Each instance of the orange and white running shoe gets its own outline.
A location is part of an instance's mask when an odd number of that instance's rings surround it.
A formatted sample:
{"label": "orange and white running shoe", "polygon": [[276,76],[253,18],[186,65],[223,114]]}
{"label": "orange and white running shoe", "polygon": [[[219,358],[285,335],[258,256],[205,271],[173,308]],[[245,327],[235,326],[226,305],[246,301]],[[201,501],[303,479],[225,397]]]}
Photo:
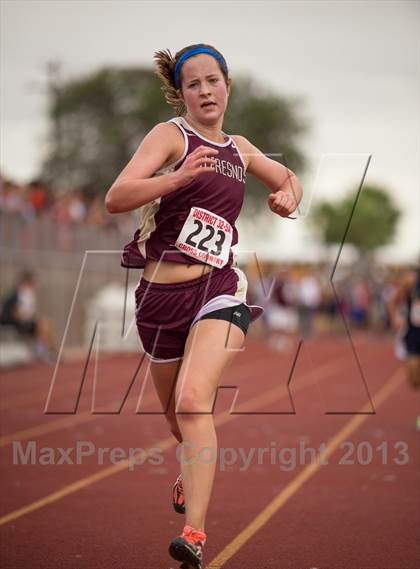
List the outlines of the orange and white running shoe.
{"label": "orange and white running shoe", "polygon": [[202,558],[203,550],[206,540],[206,535],[203,531],[195,529],[192,526],[186,525],[183,530],[182,535],[171,541],[169,548],[169,554],[178,561],[181,561],[191,566],[195,569],[202,569]]}
{"label": "orange and white running shoe", "polygon": [[173,492],[172,496],[173,502],[173,506],[176,512],[180,514],[185,514],[185,504],[183,488],[182,481],[182,475],[180,474],[177,479],[173,487]]}

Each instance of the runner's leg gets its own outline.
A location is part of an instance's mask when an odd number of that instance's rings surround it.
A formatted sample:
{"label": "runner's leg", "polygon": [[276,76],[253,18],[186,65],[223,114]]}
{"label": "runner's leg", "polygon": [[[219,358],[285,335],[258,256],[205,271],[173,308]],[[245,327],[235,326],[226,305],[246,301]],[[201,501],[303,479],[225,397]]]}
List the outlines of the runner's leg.
{"label": "runner's leg", "polygon": [[[216,466],[217,440],[212,411],[217,390],[221,376],[243,345],[245,334],[239,327],[225,320],[204,319],[197,322],[190,331],[185,348],[184,357],[176,385],[177,419],[184,443],[181,456],[181,465],[187,514],[186,524],[204,531],[205,519],[212,488]],[[198,458],[200,450],[205,448],[210,449],[205,455]]]}
{"label": "runner's leg", "polygon": [[409,355],[407,359],[406,364],[407,378],[410,385],[415,389],[420,388],[420,356],[416,355]]}
{"label": "runner's leg", "polygon": [[162,406],[162,408],[165,413],[165,417],[169,424],[171,432],[179,442],[182,442],[182,436],[177,422],[177,418],[175,414],[175,386],[179,369],[182,362],[182,360],[165,363],[150,363],[150,370],[155,388]]}

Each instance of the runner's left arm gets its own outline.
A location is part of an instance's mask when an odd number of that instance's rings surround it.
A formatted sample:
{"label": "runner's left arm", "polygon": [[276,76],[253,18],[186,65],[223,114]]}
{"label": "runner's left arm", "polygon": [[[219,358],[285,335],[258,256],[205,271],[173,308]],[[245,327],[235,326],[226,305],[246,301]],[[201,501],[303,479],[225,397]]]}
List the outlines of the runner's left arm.
{"label": "runner's left arm", "polygon": [[268,197],[268,205],[273,212],[283,217],[286,217],[295,211],[301,200],[303,191],[300,181],[293,171],[276,161],[268,157],[248,141],[245,137],[237,136],[235,138],[239,143],[247,162],[247,172],[257,177],[271,192]]}

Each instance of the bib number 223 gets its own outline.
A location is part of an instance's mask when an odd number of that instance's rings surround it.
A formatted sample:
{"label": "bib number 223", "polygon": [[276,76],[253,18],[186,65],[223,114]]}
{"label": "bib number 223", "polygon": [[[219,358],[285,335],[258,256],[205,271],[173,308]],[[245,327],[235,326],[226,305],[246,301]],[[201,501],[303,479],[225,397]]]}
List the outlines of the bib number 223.
{"label": "bib number 223", "polygon": [[176,247],[185,254],[215,267],[221,268],[228,262],[231,243],[233,234],[231,225],[224,218],[204,209],[196,207],[192,207],[175,243]]}

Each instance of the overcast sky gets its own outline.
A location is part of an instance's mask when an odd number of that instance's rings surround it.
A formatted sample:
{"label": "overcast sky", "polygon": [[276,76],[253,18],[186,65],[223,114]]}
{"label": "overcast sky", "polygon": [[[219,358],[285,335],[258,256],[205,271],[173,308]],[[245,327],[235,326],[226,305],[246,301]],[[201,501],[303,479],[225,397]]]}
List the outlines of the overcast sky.
{"label": "overcast sky", "polygon": [[[373,156],[365,182],[383,184],[389,189],[404,214],[396,242],[383,253],[391,259],[413,260],[419,248],[420,231],[419,162],[419,99],[419,3],[415,1],[344,1],[246,2],[242,1],[210,2],[155,2],[99,0],[21,1],[1,1],[1,145],[0,168],[3,175],[24,182],[36,175],[46,130],[46,61],[60,60],[64,79],[95,70],[104,65],[152,65],[153,51],[168,47],[174,52],[189,44],[201,42],[213,44],[225,55],[233,78],[240,73],[251,74],[263,84],[284,95],[300,96],[304,99],[303,112],[312,122],[311,131],[302,143],[311,165],[303,180],[306,195],[305,207],[320,198],[338,196],[359,182],[368,154]],[[280,247],[284,255],[307,256],[309,235],[305,218],[293,223],[270,217],[277,227],[278,242],[267,248]],[[252,247],[245,235],[241,244],[244,248]],[[266,148],[266,152],[282,152]]]}

